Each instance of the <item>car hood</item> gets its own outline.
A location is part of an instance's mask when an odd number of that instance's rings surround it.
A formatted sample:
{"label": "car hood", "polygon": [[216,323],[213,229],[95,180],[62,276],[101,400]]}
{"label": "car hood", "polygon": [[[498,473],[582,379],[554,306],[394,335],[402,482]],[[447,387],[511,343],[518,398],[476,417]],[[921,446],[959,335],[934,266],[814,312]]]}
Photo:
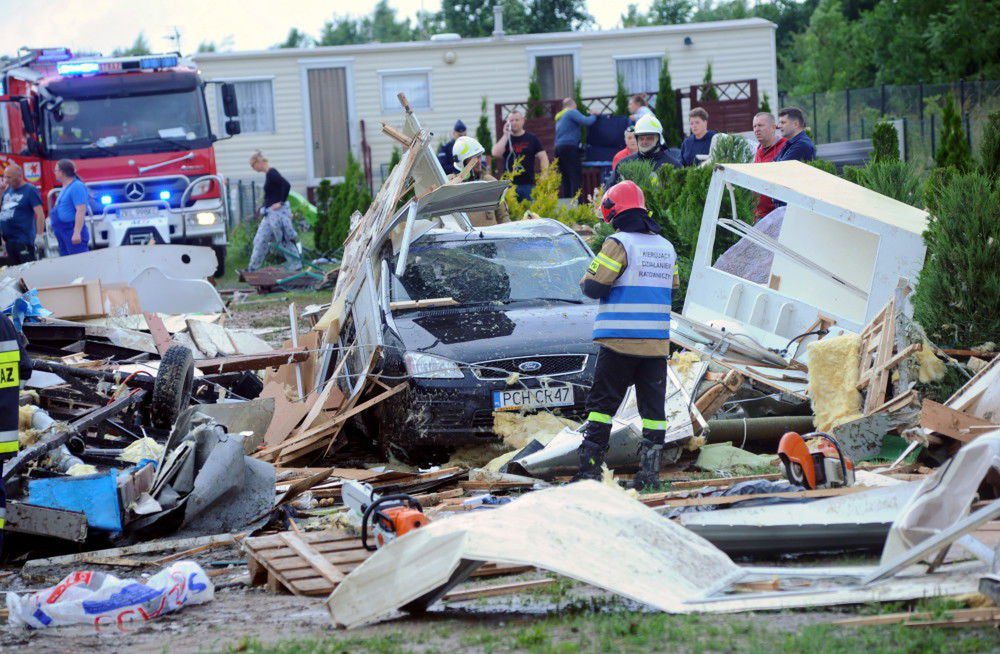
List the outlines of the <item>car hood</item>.
{"label": "car hood", "polygon": [[406,350],[423,352],[459,361],[472,363],[510,357],[576,352],[588,354],[597,350],[590,337],[598,304],[568,304],[557,302],[541,302],[536,304],[519,304],[513,307],[491,305],[462,308],[448,308],[409,313],[394,316],[396,330]]}

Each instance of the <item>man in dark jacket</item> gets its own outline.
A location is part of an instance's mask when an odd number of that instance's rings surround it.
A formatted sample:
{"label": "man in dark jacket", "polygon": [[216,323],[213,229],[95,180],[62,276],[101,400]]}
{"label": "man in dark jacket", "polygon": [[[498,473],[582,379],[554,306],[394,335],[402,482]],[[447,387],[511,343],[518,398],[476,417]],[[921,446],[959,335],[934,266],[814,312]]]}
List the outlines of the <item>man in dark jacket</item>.
{"label": "man in dark jacket", "polygon": [[446,175],[453,175],[459,172],[454,165],[454,160],[453,149],[457,139],[466,135],[467,128],[463,121],[459,119],[455,123],[450,140],[440,146],[437,155],[438,159],[442,166]]}
{"label": "man in dark jacket", "polygon": [[804,162],[810,161],[816,158],[816,150],[815,146],[805,131],[806,121],[804,113],[798,107],[788,107],[779,111],[779,125],[782,135],[787,141],[781,152],[772,160],[777,162],[782,161],[796,160]]}
{"label": "man in dark jacket", "polygon": [[652,114],[643,115],[637,122],[634,131],[638,145],[638,151],[634,154],[623,158],[615,168],[611,181],[612,185],[621,181],[620,171],[623,164],[635,160],[643,160],[651,162],[655,171],[665,164],[680,168],[681,164],[665,147],[661,122]]}

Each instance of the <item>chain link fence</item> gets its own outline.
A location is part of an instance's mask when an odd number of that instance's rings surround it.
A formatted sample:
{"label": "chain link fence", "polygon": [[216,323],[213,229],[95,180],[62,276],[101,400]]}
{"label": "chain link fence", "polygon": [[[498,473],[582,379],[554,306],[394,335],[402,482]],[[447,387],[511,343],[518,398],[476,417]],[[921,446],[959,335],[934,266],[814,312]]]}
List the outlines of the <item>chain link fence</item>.
{"label": "chain link fence", "polygon": [[889,85],[801,95],[779,94],[780,107],[796,106],[802,109],[809,120],[812,137],[818,144],[870,138],[874,125],[884,118],[903,121],[906,160],[925,165],[930,164],[940,143],[941,129],[941,112],[948,94],[952,94],[960,108],[967,139],[975,152],[982,138],[982,133],[989,114],[1000,110],[1000,81],[991,80],[961,81],[943,84]]}

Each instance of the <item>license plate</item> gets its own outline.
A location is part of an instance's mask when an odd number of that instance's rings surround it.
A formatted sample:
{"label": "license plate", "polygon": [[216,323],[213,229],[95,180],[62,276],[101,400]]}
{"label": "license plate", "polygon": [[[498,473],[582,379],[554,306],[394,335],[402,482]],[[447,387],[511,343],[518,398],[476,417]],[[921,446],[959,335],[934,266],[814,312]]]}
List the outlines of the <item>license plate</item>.
{"label": "license plate", "polygon": [[146,207],[124,208],[120,209],[120,218],[127,220],[143,220],[154,219],[158,217],[160,213],[160,208],[156,206],[144,206]]}
{"label": "license plate", "polygon": [[513,410],[527,408],[536,408],[570,406],[574,404],[574,390],[572,385],[566,384],[562,385],[552,385],[543,388],[502,390],[493,392],[493,403],[495,411]]}

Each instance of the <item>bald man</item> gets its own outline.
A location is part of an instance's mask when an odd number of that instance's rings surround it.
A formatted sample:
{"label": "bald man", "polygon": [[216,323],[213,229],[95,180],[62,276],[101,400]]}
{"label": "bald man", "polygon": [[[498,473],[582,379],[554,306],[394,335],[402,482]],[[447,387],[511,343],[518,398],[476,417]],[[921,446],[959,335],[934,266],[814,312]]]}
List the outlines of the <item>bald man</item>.
{"label": "bald man", "polygon": [[44,218],[43,203],[39,192],[35,186],[26,182],[22,168],[16,164],[10,164],[5,169],[3,175],[6,187],[0,202],[0,234],[3,240],[9,262],[15,265],[36,260],[36,249],[43,240],[41,236],[44,232]]}

